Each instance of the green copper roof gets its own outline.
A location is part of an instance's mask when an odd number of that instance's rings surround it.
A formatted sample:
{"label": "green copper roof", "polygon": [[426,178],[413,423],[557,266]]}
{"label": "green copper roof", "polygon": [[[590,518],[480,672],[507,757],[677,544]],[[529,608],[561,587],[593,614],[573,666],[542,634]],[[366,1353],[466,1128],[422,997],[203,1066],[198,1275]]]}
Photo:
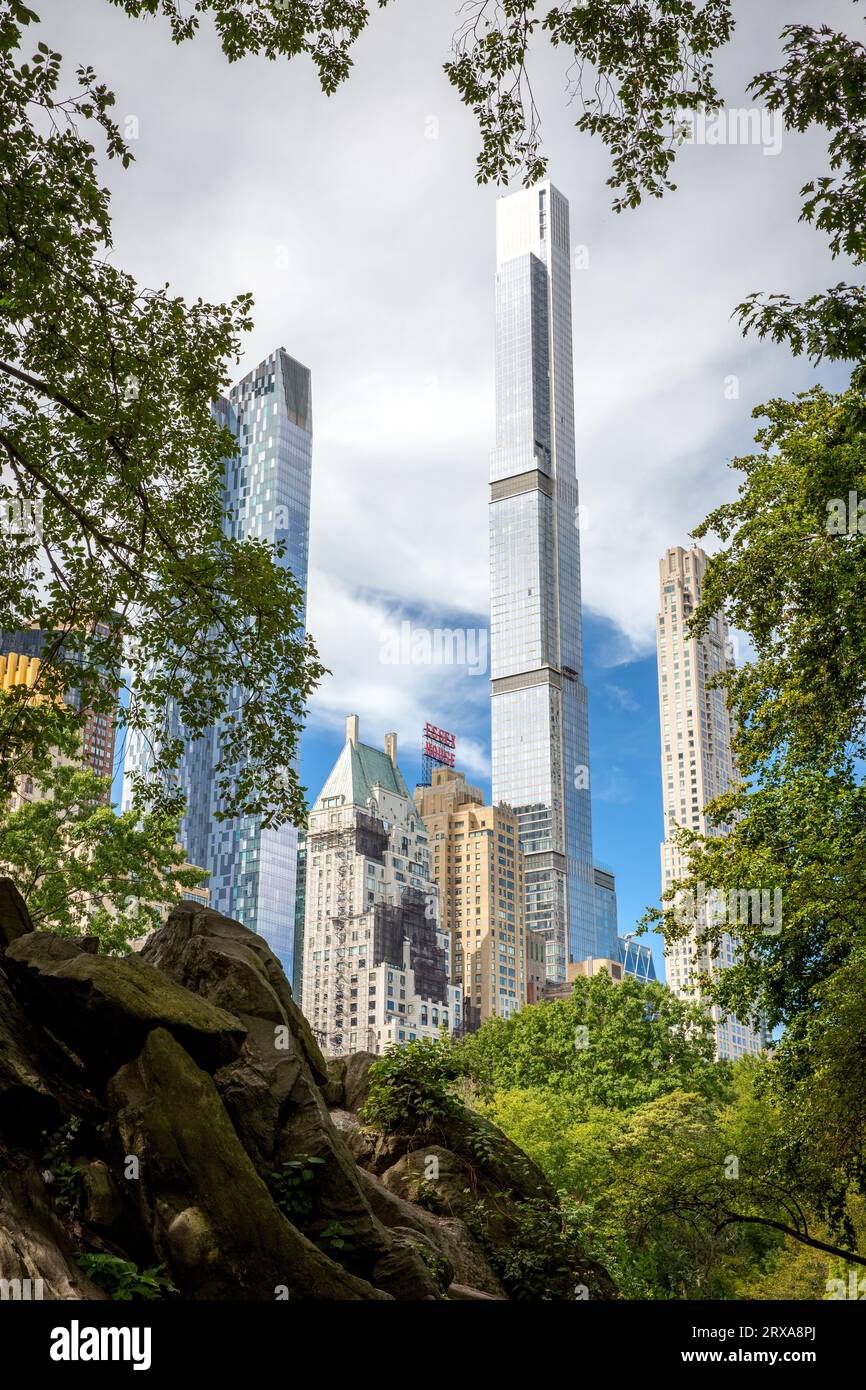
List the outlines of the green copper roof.
{"label": "green copper roof", "polygon": [[385,752],[360,742],[354,745],[347,740],[327,780],[315,802],[313,809],[320,809],[324,800],[334,797],[341,797],[344,802],[364,808],[371,795],[372,787],[377,784],[386,790],[411,800],[411,795],[401,773]]}

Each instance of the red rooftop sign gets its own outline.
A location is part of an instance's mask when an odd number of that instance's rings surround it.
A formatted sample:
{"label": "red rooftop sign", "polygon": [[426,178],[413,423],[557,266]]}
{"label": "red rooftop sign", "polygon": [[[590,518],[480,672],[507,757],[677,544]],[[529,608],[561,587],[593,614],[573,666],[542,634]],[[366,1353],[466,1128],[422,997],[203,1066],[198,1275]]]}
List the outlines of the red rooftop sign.
{"label": "red rooftop sign", "polygon": [[455,764],[455,756],[456,738],[453,733],[439,728],[429,723],[425,723],[423,751],[424,756],[441,765],[453,768]]}

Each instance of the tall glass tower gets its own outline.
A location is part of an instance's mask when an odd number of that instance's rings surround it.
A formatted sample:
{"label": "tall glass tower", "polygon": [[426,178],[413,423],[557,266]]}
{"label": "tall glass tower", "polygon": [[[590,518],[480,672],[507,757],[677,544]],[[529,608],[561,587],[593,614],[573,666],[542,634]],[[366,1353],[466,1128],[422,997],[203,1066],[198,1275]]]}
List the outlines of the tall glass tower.
{"label": "tall glass tower", "polygon": [[[215,414],[237,439],[237,455],[226,461],[224,503],[229,533],[240,539],[253,537],[287,545],[280,563],[288,568],[305,591],[307,583],[312,443],[311,380],[309,371],[280,348],[244,377],[215,407]],[[187,743],[178,776],[188,801],[180,835],[189,860],[210,872],[211,906],[263,935],[279,958],[290,981],[293,969],[298,830],[287,824],[276,830],[263,827],[260,815],[217,820],[219,806],[215,769],[220,762],[223,731],[219,722],[201,738]],[[125,770],[145,770],[147,747],[139,736],[128,736]],[[165,733],[175,735],[179,731],[176,709],[163,711]],[[228,708],[240,708],[245,697],[242,685],[231,691]],[[124,790],[124,806],[131,800],[128,778]]]}
{"label": "tall glass tower", "polygon": [[501,199],[497,205],[496,344],[496,445],[492,457],[490,511],[492,730],[492,793],[494,803],[505,801],[518,813],[520,841],[526,856],[526,926],[545,938],[547,976],[555,982],[566,981],[568,963],[593,956],[617,959],[617,935],[596,922],[591,823],[587,692],[583,682],[578,494],[575,461],[569,225],[568,202],[548,180]]}

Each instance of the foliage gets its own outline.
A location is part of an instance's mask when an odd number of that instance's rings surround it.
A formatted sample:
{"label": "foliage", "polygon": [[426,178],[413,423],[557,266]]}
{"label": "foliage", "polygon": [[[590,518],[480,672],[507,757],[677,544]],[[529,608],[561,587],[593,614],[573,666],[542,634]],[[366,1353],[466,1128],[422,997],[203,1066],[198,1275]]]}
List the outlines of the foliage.
{"label": "foliage", "polygon": [[298,633],[303,592],[281,562],[282,550],[259,540],[234,538],[223,513],[223,461],[236,447],[212,411],[250,322],[250,297],[243,295],[227,304],[186,303],[165,288],[145,289],[113,264],[108,192],[99,184],[91,130],[103,141],[108,157],[128,166],[131,157],[110,114],[115,97],[85,66],[65,92],[61,57],[41,40],[28,61],[19,52],[35,14],[17,0],[4,0],[0,15],[0,447],[4,463],[0,508],[25,501],[43,507],[41,526],[31,527],[0,551],[0,628],[11,633],[36,625],[50,634],[37,686],[0,706],[0,798],[5,799],[18,776],[42,771],[48,750],[75,732],[89,709],[113,714],[128,671],[135,697],[120,710],[121,724],[144,733],[154,748],[152,775],[135,783],[139,800],[158,812],[181,811],[184,797],[173,776],[183,745],[177,728],[164,725],[164,711],[171,703],[190,739],[221,720],[220,813],[258,812],[271,824],[302,814],[303,798],[292,763],[306,697],[323,671],[312,644]]}
{"label": "foliage", "polygon": [[[482,140],[476,168],[479,182],[505,182],[518,170],[530,184],[545,172],[536,106],[528,73],[530,45],[540,34],[571,58],[570,98],[580,108],[577,129],[599,136],[612,152],[613,172],[609,185],[618,190],[615,209],[639,204],[643,191],[659,197],[670,184],[669,173],[679,142],[681,114],[720,102],[713,81],[711,59],[732,33],[731,0],[575,0],[541,11],[535,0],[473,0],[464,12],[445,71],[462,102],[473,111]],[[351,49],[368,24],[373,5],[360,0],[277,0],[252,8],[242,0],[199,0],[191,13],[176,0],[110,0],[132,16],[161,14],[168,19],[175,43],[194,37],[203,15],[212,16],[222,47],[231,62],[253,52],[275,59],[307,54],[314,62],[323,91],[330,94],[348,77],[352,66]],[[592,70],[592,84],[582,82],[586,68]]]}
{"label": "foliage", "polygon": [[273,1191],[276,1204],[293,1224],[302,1224],[312,1216],[314,1207],[313,1185],[317,1175],[315,1170],[325,1164],[325,1158],[307,1155],[302,1155],[294,1159],[283,1162],[278,1169],[270,1174],[270,1184]]}
{"label": "foliage", "polygon": [[76,1212],[81,1194],[81,1174],[78,1166],[72,1162],[71,1150],[81,1125],[80,1117],[74,1116],[50,1137],[41,1161],[43,1179],[48,1184],[56,1205],[70,1212]]}
{"label": "foliage", "polygon": [[178,844],[179,817],[166,813],[149,813],[141,817],[133,810],[120,815],[101,797],[108,795],[109,783],[92,771],[72,766],[58,766],[45,773],[39,788],[41,799],[24,802],[15,810],[0,806],[0,862],[19,887],[36,927],[63,934],[77,934],[83,930],[98,937],[104,951],[126,952],[130,941],[161,925],[161,907],[169,907],[180,900],[182,888],[199,884],[203,872],[185,864],[185,854]]}
{"label": "foliage", "polygon": [[435,1214],[441,1213],[446,1205],[436,1183],[432,1181],[424,1181],[417,1187],[414,1198],[415,1204]]}
{"label": "foliage", "polygon": [[163,1273],[164,1265],[158,1265],[141,1271],[134,1263],[109,1254],[82,1254],[77,1255],[77,1263],[91,1280],[109,1293],[112,1299],[118,1301],[153,1301],[176,1295],[178,1291],[168,1276]]}
{"label": "foliage", "polygon": [[363,1121],[373,1128],[389,1133],[404,1127],[416,1129],[429,1125],[432,1121],[463,1114],[463,1108],[453,1092],[458,1070],[450,1042],[443,1038],[423,1038],[398,1046],[391,1046],[385,1054],[372,1064],[369,1071],[370,1089],[361,1113]]}
{"label": "foliage", "polygon": [[610,1170],[602,1174],[599,1165],[603,1166],[605,1150],[613,1134],[617,1134],[625,1122],[622,1111],[599,1108],[586,1111],[572,1094],[548,1088],[498,1089],[482,1108],[482,1113],[499,1128],[542,1169],[555,1188],[573,1193],[590,1194],[594,1181],[614,1181]]}
{"label": "foliage", "polygon": [[[866,167],[862,156],[866,132],[866,47],[849,34],[795,23],[783,30],[785,61],[778,69],[764,72],[753,78],[748,90],[771,110],[781,112],[787,130],[804,132],[814,126],[827,132],[830,174],[810,179],[802,188],[802,218],[827,233],[833,258],[845,253],[858,266],[866,260]],[[841,283],[798,304],[783,293],[750,296],[737,310],[745,332],[754,327],[760,336],[786,342],[796,355],[805,352],[813,359],[866,361],[866,293],[862,286]]]}
{"label": "foliage", "polygon": [[[866,1105],[862,1082],[866,1026],[866,789],[863,778],[866,726],[866,656],[861,619],[866,597],[866,539],[856,514],[842,533],[835,526],[839,500],[866,487],[866,441],[862,395],[856,388],[835,396],[817,387],[791,401],[773,401],[759,412],[769,421],[758,433],[759,452],[734,464],[744,474],[738,497],[711,514],[695,534],[717,533],[725,547],[711,558],[693,628],[700,633],[718,610],[750,638],[754,658],[720,679],[736,725],[734,751],[742,780],[707,807],[711,833],[706,837],[680,831],[689,873],[669,894],[704,883],[726,892],[760,888],[781,893],[781,930],[770,933],[754,918],[737,924],[738,958],[732,967],[704,980],[704,988],[724,1010],[782,1031],[764,1081],[783,1118],[788,1182],[808,1194],[808,1202],[844,1241],[852,1238],[846,1214],[849,1192],[866,1186]],[[668,940],[682,939],[689,927],[670,900],[646,920],[659,920]],[[697,942],[717,954],[726,922],[713,918],[698,925]]]}
{"label": "foliage", "polygon": [[[626,1298],[740,1298],[745,1287],[798,1287],[802,1297],[816,1297],[816,1269],[827,1278],[828,1258],[835,1249],[844,1258],[822,1214],[824,1199],[818,1185],[808,1186],[801,1164],[791,1164],[793,1141],[785,1111],[767,1095],[768,1060],[745,1059],[726,1072],[727,1088],[720,1100],[678,1090],[629,1108],[585,1108],[569,1092],[550,1088],[497,1091],[484,1106],[484,1114],[536,1162],[566,1202],[573,1203],[583,1247],[608,1268]],[[861,1248],[855,1231],[849,1251]]]}
{"label": "foliage", "polygon": [[583,1278],[586,1272],[586,1251],[578,1206],[569,1200],[554,1206],[542,1198],[511,1204],[509,1211],[514,1228],[506,1245],[490,1238],[490,1213],[485,1202],[478,1202],[467,1218],[467,1225],[482,1247],[510,1297],[521,1300],[546,1301],[587,1297]]}
{"label": "foliage", "polygon": [[679,143],[683,116],[703,106],[714,107],[720,102],[713,81],[711,60],[716,49],[728,41],[733,28],[730,0],[612,0],[573,0],[539,14],[535,0],[512,0],[502,5],[477,0],[456,37],[454,55],[445,70],[464,103],[474,111],[482,135],[482,148],[477,164],[478,182],[504,182],[519,169],[528,185],[544,175],[547,165],[541,151],[538,114],[528,73],[531,42],[540,33],[570,56],[569,96],[578,106],[577,130],[599,136],[612,153],[613,171],[607,184],[617,191],[614,210],[638,206],[644,193],[657,197],[673,187],[669,176]]}
{"label": "foliage", "polygon": [[351,1253],[354,1240],[352,1234],[343,1223],[338,1220],[331,1220],[324,1225],[317,1237],[317,1241],[327,1250],[334,1252],[342,1251],[345,1256]]}
{"label": "foliage", "polygon": [[682,1002],[658,982],[642,983],[630,977],[615,985],[604,971],[590,979],[577,979],[570,999],[523,1008],[509,1020],[489,1018],[477,1033],[466,1038],[457,1055],[461,1068],[488,1091],[533,1088],[566,1092],[580,1106],[628,1107],[683,1086],[707,1094],[719,1092],[719,1069],[713,1065],[713,1034],[703,1011]]}
{"label": "foliage", "polygon": [[427,1267],[434,1281],[442,1292],[444,1293],[450,1285],[451,1273],[449,1262],[445,1257],[436,1253],[424,1240],[416,1239],[412,1242],[417,1252]]}

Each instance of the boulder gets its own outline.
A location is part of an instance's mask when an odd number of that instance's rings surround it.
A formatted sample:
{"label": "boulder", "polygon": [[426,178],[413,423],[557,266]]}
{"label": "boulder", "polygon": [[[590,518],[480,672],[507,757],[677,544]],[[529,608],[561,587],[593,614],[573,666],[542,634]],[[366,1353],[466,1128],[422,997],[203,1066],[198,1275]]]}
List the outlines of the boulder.
{"label": "boulder", "polygon": [[107,1087],[107,1103],[123,1155],[136,1155],[141,1166],[132,1190],[155,1251],[184,1297],[192,1299],[271,1300],[287,1295],[293,1299],[357,1300],[386,1298],[384,1293],[347,1273],[289,1224],[274,1203],[228,1119],[213,1081],[165,1029],[151,1031],[139,1056],[116,1073]]}
{"label": "boulder", "polygon": [[18,994],[32,1009],[36,1016],[84,1060],[97,1078],[104,1080],[124,1062],[137,1055],[151,1029],[166,1028],[205,1068],[214,1069],[239,1053],[245,1032],[241,1024],[232,1015],[183,989],[137,956],[122,958],[90,954],[85,938],[68,938],[37,932],[16,939],[5,952],[4,967]]}
{"label": "boulder", "polygon": [[[293,999],[291,987],[266,941],[239,923],[212,910],[185,901],[174,908],[164,926],[149,937],[141,953],[142,958],[180,984],[234,1014],[269,1020],[273,1025],[287,1024],[318,1085],[326,1085],[329,1076],[326,1062],[306,1020]],[[243,972],[232,968],[234,964],[248,966]]]}
{"label": "boulder", "polygon": [[46,1033],[37,1029],[17,1002],[7,981],[0,971],[0,1139],[32,1151],[43,1148],[43,1135],[58,1128],[64,1119],[89,1107],[82,1090],[83,1081],[70,1059]]}
{"label": "boulder", "polygon": [[495,1297],[502,1298],[506,1296],[500,1281],[480,1248],[461,1219],[438,1215],[403,1199],[388,1188],[374,1175],[362,1170],[365,1188],[373,1212],[385,1226],[398,1231],[413,1231],[430,1243],[450,1264],[454,1277],[458,1282],[476,1287]]}
{"label": "boulder", "polygon": [[504,1297],[504,1295],[496,1295],[458,1283],[452,1283],[447,1290],[447,1298],[452,1301],[495,1301]]}
{"label": "boulder", "polygon": [[181,905],[141,954],[180,984],[236,1015],[247,1030],[242,1054],[217,1072],[214,1079],[235,1129],[255,1167],[274,1187],[282,1164],[302,1156],[321,1160],[311,1190],[312,1210],[303,1227],[314,1241],[337,1222],[344,1242],[335,1253],[350,1270],[401,1298],[436,1297],[437,1285],[416,1249],[392,1238],[370,1211],[356,1163],[331,1118],[317,1078],[328,1080],[328,1069],[305,1023],[299,1031],[297,1011],[278,962],[265,941],[240,925],[212,911]]}
{"label": "boulder", "polygon": [[0,957],[11,942],[19,937],[32,933],[34,929],[29,913],[23,898],[12,880],[7,877],[0,877]]}
{"label": "boulder", "polygon": [[[39,1170],[33,1164],[18,1170],[6,1167],[0,1158],[0,1276],[5,1281],[31,1280],[30,1291],[20,1290],[20,1296],[49,1300],[104,1299],[108,1296],[86,1276],[76,1262],[75,1249],[69,1236],[58,1218]],[[5,1290],[0,1297],[15,1297],[17,1292]],[[42,1288],[32,1285],[34,1280],[42,1280]]]}
{"label": "boulder", "polygon": [[82,1187],[82,1215],[87,1224],[101,1230],[107,1230],[117,1225],[124,1215],[124,1203],[107,1163],[100,1159],[87,1159],[78,1165]]}
{"label": "boulder", "polygon": [[360,1112],[370,1090],[369,1073],[370,1066],[377,1060],[376,1054],[361,1052],[338,1058],[328,1060],[328,1082],[322,1089],[327,1105],[353,1112]]}
{"label": "boulder", "polygon": [[[406,1153],[382,1173],[381,1180],[384,1187],[404,1200],[416,1204],[424,1188],[434,1192],[438,1209],[450,1213],[461,1212],[475,1196],[466,1166],[457,1155],[437,1144],[426,1144]],[[431,1177],[431,1167],[435,1175]]]}
{"label": "boulder", "polygon": [[375,1055],[367,1052],[351,1054],[344,1061],[342,1106],[358,1114],[366,1100],[370,1089],[369,1071],[371,1066],[377,1059]]}

